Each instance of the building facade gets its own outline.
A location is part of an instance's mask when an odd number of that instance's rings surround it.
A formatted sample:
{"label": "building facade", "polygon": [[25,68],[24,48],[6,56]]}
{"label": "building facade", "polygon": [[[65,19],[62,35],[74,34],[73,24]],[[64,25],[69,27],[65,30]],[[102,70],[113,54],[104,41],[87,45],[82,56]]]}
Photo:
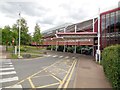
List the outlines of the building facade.
{"label": "building facade", "polygon": [[57,52],[58,48],[59,47],[63,46],[63,50],[64,52],[66,51],[66,47],[71,46],[69,47],[74,47],[74,52],[76,53],[77,50],[76,49],[77,46],[87,46],[91,48],[92,48],[92,53],[91,55],[95,56],[96,52],[98,48],[98,42],[99,26],[100,28],[100,51],[102,51],[105,47],[116,44],[120,44],[120,7],[120,3],[119,1],[118,7],[115,8],[104,12],[100,13],[99,18],[100,16],[100,22],[98,18],[99,17],[97,17],[87,20],[78,23],[72,24],[64,24],[60,26],[50,29],[44,32],[43,33],[43,40],[44,38],[43,46],[54,46],[57,48],[55,49]]}

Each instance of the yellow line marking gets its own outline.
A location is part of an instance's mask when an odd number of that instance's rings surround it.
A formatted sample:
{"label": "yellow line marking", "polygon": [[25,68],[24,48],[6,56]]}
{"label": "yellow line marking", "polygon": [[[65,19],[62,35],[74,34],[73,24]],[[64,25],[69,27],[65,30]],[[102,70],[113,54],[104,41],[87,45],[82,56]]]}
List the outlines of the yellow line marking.
{"label": "yellow line marking", "polygon": [[42,86],[36,87],[37,88],[43,88],[51,86],[58,85],[60,83],[52,83],[54,84],[50,84]]}
{"label": "yellow line marking", "polygon": [[68,85],[72,76],[74,69],[76,65],[77,59],[74,65],[70,74],[63,88],[67,88]]}
{"label": "yellow line marking", "polygon": [[26,79],[27,81],[29,77],[30,78],[36,75],[50,67],[57,63],[58,63],[64,60],[65,59],[60,59],[60,61],[58,61],[45,68],[39,71],[28,77],[22,80],[11,86],[12,87],[15,85],[19,84],[25,81]]}
{"label": "yellow line marking", "polygon": [[36,88],[35,87],[31,79],[29,77],[28,80],[29,81],[32,88]]}
{"label": "yellow line marking", "polygon": [[61,83],[61,80],[58,78],[53,74],[50,75]]}
{"label": "yellow line marking", "polygon": [[61,83],[60,84],[58,88],[62,88],[62,86],[67,78],[67,77],[69,74],[75,62],[76,61],[74,61],[71,66],[69,70],[68,71],[68,72]]}

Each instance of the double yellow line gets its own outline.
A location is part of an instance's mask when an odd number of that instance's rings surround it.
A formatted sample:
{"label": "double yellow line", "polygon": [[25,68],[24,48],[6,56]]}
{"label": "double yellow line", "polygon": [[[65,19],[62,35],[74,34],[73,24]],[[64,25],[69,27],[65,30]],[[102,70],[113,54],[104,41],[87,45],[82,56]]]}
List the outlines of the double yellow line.
{"label": "double yellow line", "polygon": [[73,72],[77,62],[77,60],[74,60],[71,66],[63,80],[58,87],[58,90],[60,90],[60,88],[67,88],[68,85],[72,76]]}

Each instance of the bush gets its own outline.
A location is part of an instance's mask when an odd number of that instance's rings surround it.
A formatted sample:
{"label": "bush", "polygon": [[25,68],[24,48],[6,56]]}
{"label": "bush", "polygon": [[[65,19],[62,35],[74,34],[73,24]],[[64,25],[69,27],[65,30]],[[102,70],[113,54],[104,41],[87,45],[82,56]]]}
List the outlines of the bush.
{"label": "bush", "polygon": [[73,53],[74,51],[74,47],[72,47],[68,46],[67,49],[67,51]]}
{"label": "bush", "polygon": [[27,51],[27,48],[23,46],[21,46],[20,49],[20,51],[25,52]]}
{"label": "bush", "polygon": [[64,46],[59,46],[58,49],[58,51],[62,51],[63,53]]}
{"label": "bush", "polygon": [[49,46],[48,45],[47,50],[51,50],[51,46]]}
{"label": "bush", "polygon": [[56,45],[52,46],[52,48],[55,52],[56,49],[56,46],[54,46]]}
{"label": "bush", "polygon": [[105,73],[108,79],[111,83],[113,88],[117,89],[116,90],[120,89],[120,45],[114,45],[116,46],[111,46],[104,49],[102,53],[102,63],[104,70]]}
{"label": "bush", "polygon": [[77,46],[76,48],[76,52],[80,54],[81,54],[81,52],[82,46]]}

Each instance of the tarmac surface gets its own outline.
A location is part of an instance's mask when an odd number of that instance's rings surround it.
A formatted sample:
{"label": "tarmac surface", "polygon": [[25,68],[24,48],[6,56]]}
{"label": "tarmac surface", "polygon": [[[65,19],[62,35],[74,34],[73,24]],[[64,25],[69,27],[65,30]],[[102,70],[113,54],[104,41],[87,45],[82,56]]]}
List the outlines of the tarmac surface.
{"label": "tarmac surface", "polygon": [[[97,63],[95,62],[94,57],[90,56],[83,55],[71,53],[65,52],[47,51],[46,50],[47,54],[40,62],[39,58],[38,60],[19,61],[19,60],[17,61],[1,59],[5,64],[6,66],[6,63],[12,64],[14,67],[12,72],[16,74],[15,76],[17,79],[17,75],[19,79],[19,83],[17,80],[15,83],[12,83],[13,84],[15,84],[16,82],[17,87],[28,88],[111,88],[111,86],[104,74],[103,67]],[[2,55],[1,53],[2,57],[5,57],[7,54],[5,52]],[[7,85],[7,84],[2,84],[5,86]],[[23,81],[23,78],[27,78],[25,79]],[[23,69],[21,68],[19,67],[23,67]],[[10,84],[9,82],[8,85]],[[1,50],[1,46],[0,48]],[[48,61],[49,59],[49,63]],[[33,64],[33,68],[32,66]],[[44,61],[46,62],[43,62]],[[26,71],[25,70],[26,68]],[[26,73],[26,76],[25,74]]]}

